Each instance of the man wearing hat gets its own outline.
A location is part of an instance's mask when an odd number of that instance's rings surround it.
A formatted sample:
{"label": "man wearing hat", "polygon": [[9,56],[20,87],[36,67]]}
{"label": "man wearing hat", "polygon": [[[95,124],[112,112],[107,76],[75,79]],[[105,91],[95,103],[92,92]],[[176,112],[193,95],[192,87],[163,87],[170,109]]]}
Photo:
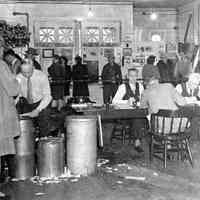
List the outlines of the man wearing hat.
{"label": "man wearing hat", "polygon": [[34,69],[41,70],[41,65],[36,61],[35,56],[39,55],[38,54],[36,49],[30,47],[26,52],[25,57],[32,60],[33,62],[33,66],[36,68]]}
{"label": "man wearing hat", "polygon": [[103,83],[103,95],[104,103],[111,103],[111,98],[113,98],[117,91],[119,85],[121,84],[122,80],[121,68],[117,63],[116,65],[114,56],[109,56],[108,58],[108,62],[103,68],[102,75],[101,75]]}

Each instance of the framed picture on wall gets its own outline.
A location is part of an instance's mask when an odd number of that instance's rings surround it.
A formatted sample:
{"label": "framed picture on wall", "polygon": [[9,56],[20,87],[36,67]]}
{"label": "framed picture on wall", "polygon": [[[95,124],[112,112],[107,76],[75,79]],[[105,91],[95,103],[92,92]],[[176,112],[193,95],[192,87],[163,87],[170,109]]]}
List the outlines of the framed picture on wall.
{"label": "framed picture on wall", "polygon": [[43,48],[42,53],[43,58],[52,58],[54,54],[54,49],[44,49]]}

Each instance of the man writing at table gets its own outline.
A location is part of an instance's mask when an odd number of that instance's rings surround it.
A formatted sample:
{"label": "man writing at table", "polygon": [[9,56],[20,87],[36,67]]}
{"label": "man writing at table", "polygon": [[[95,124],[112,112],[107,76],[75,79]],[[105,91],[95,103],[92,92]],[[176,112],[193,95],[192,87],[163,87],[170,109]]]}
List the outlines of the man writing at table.
{"label": "man writing at table", "polygon": [[[196,73],[191,73],[189,76],[188,81],[177,85],[176,88],[177,91],[184,97],[188,104],[189,103],[198,103],[199,100],[200,102],[200,74]],[[192,134],[192,139],[196,140],[196,139],[200,140],[200,118],[198,117],[193,117],[191,123],[191,127],[192,131],[191,131],[193,135]]]}
{"label": "man writing at table", "polygon": [[31,62],[28,62],[21,65],[21,73],[17,75],[17,79],[20,85],[21,89],[21,96],[27,99],[28,103],[27,110],[26,108],[26,113],[21,116],[28,116],[32,118],[38,117],[38,123],[40,130],[40,136],[45,136],[49,134],[50,130],[49,120],[49,116],[50,112],[47,108],[50,103],[52,98],[51,95],[48,77],[47,77],[45,73],[39,70],[35,69]]}
{"label": "man writing at table", "polygon": [[[128,70],[128,82],[120,85],[113,99],[112,103],[118,105],[124,105],[131,108],[133,107],[133,105],[139,104],[140,98],[142,93],[144,89],[141,83],[137,82],[138,75],[138,71],[136,68],[132,68]],[[139,145],[140,147],[140,142],[142,129],[144,129],[147,124],[145,123],[147,122],[142,119],[133,119],[130,121],[125,121],[129,123],[131,127],[131,133],[134,133],[135,141],[135,149],[140,151]]]}
{"label": "man writing at table", "polygon": [[140,105],[141,108],[148,108],[150,114],[155,113],[157,113],[160,109],[173,110],[177,110],[178,108],[178,106],[183,106],[186,104],[186,100],[178,93],[171,83],[159,83],[159,77],[153,74],[152,74],[149,78],[147,82],[147,89],[145,89],[142,95]]}
{"label": "man writing at table", "polygon": [[[159,83],[159,77],[155,75],[151,74],[153,75],[149,77],[149,79],[147,83],[147,89],[145,89],[142,95],[140,105],[141,108],[148,108],[150,114],[156,113],[160,110],[177,110],[179,106],[183,106],[187,103],[185,99],[179,94],[171,83]],[[165,120],[165,123],[166,133],[169,132],[171,124],[170,118],[169,120]],[[175,125],[173,128],[174,131],[178,130],[179,123],[174,123]],[[160,127],[162,123],[162,120],[159,121]]]}

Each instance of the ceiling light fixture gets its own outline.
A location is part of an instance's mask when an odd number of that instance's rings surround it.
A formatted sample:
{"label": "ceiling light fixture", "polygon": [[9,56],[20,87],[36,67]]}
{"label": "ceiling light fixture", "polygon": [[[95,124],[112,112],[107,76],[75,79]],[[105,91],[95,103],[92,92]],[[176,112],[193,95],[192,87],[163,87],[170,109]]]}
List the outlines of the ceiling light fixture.
{"label": "ceiling light fixture", "polygon": [[91,6],[91,1],[89,1],[89,6],[88,17],[90,18],[94,16],[94,12],[93,14]]}
{"label": "ceiling light fixture", "polygon": [[158,18],[158,14],[154,12],[153,11],[150,15],[150,19],[154,21],[155,20]]}
{"label": "ceiling light fixture", "polygon": [[88,16],[90,18],[94,16],[94,12],[93,14],[91,7],[89,7]]}

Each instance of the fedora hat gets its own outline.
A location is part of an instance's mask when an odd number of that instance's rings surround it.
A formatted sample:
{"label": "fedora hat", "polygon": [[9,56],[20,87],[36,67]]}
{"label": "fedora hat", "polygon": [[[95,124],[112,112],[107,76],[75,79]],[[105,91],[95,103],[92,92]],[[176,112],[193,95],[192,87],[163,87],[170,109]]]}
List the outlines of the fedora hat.
{"label": "fedora hat", "polygon": [[27,51],[25,51],[26,55],[29,54],[34,55],[38,55],[38,53],[36,49],[30,47],[30,49],[29,47]]}

